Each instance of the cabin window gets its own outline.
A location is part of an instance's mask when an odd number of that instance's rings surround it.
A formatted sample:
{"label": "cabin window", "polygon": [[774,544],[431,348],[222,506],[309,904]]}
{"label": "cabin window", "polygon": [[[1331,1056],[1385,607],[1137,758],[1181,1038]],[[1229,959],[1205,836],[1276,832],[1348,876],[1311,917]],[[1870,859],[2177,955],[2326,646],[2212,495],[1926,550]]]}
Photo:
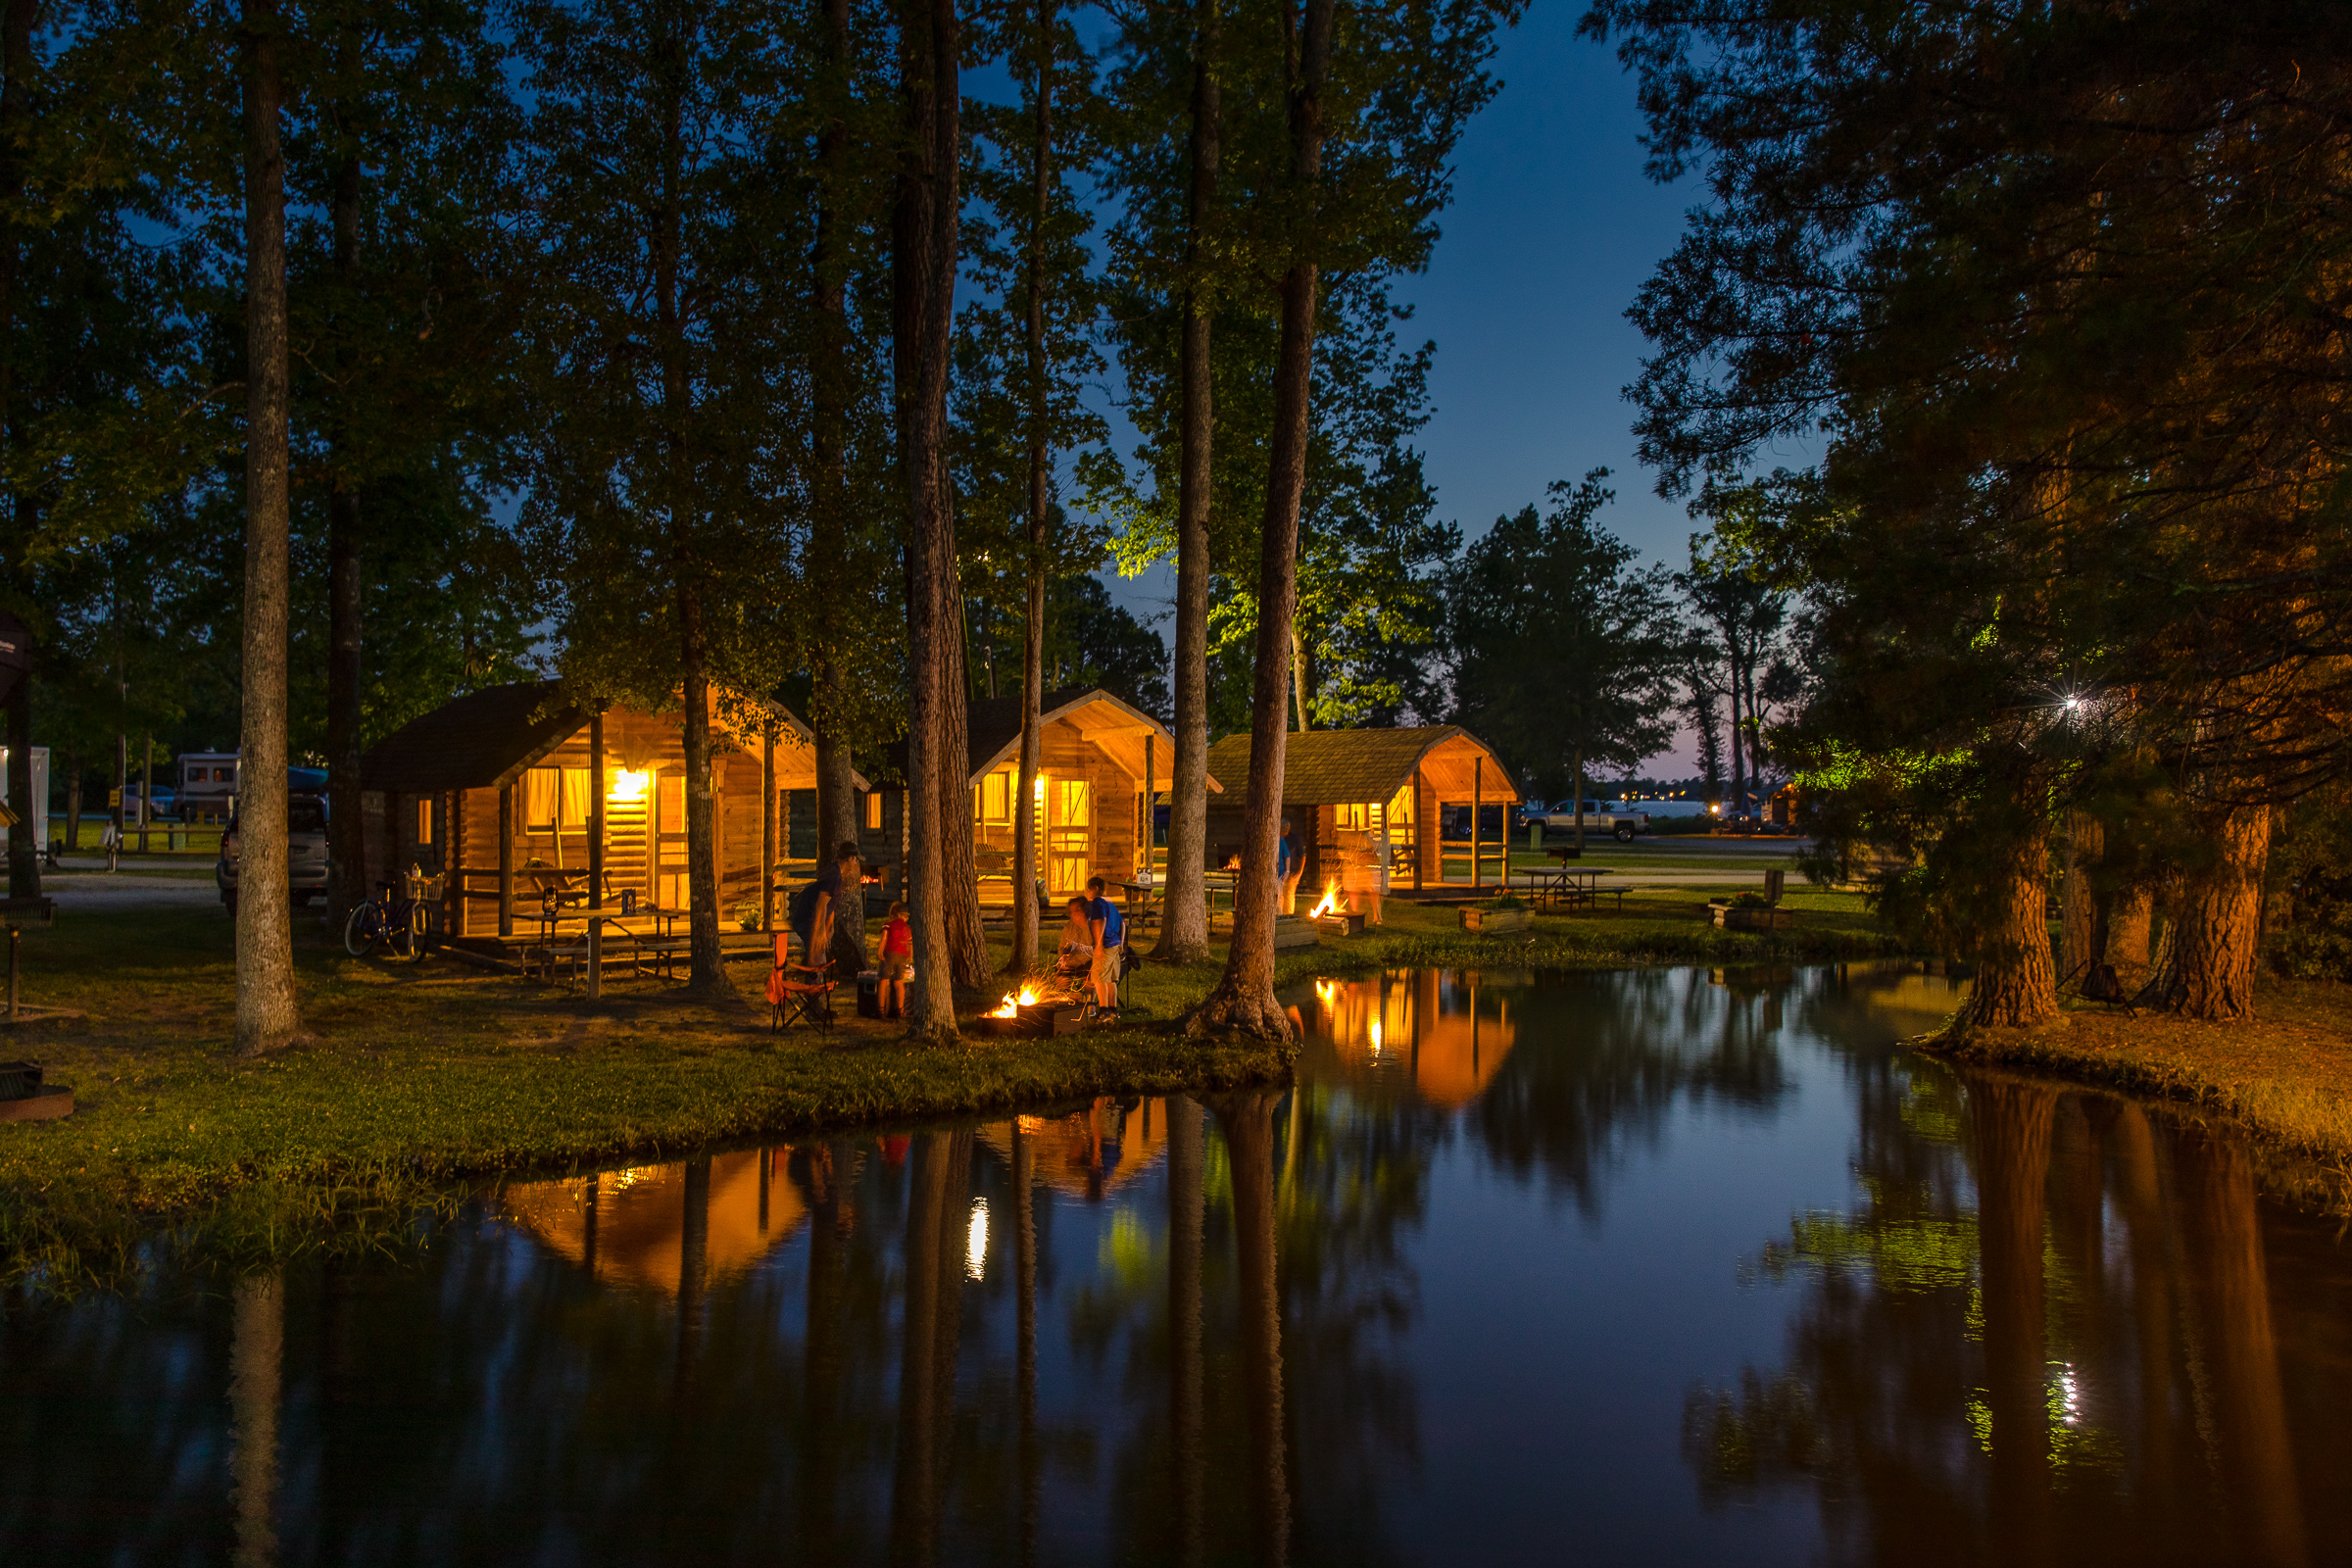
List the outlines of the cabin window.
{"label": "cabin window", "polygon": [[526,769],[524,829],[526,833],[545,833],[554,831],[559,796],[559,770],[551,766]]}
{"label": "cabin window", "polygon": [[1091,780],[1084,778],[1054,778],[1047,784],[1048,828],[1083,828],[1091,825]]}
{"label": "cabin window", "polygon": [[433,842],[432,817],[432,803],[428,800],[420,800],[416,803],[416,841],[418,846],[430,846]]}
{"label": "cabin window", "polygon": [[1008,769],[999,769],[984,775],[977,792],[977,821],[986,825],[1004,825],[1011,821],[1011,800],[1015,790],[1014,775]]}
{"label": "cabin window", "polygon": [[866,830],[878,832],[883,828],[883,799],[880,791],[868,791],[863,796],[863,825]]}
{"label": "cabin window", "polygon": [[593,793],[590,769],[582,767],[565,767],[561,770],[560,826],[568,831],[584,831],[588,825],[592,810]]}
{"label": "cabin window", "polygon": [[1413,786],[1409,783],[1396,793],[1387,807],[1387,815],[1392,824],[1403,825],[1411,823],[1414,819]]}
{"label": "cabin window", "polygon": [[658,778],[658,811],[657,832],[663,835],[679,835],[685,832],[685,781],[683,773],[664,773]]}
{"label": "cabin window", "polygon": [[1364,804],[1343,804],[1335,808],[1335,827],[1340,830],[1360,831],[1368,829],[1371,825],[1370,817],[1373,808]]}

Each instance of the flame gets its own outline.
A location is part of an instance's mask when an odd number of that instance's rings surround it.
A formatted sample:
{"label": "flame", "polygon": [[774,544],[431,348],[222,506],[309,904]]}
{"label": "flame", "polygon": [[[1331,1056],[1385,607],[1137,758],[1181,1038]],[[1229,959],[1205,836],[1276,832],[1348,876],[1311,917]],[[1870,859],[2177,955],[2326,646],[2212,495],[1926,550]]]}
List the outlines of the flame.
{"label": "flame", "polygon": [[1007,992],[999,1005],[986,1016],[1005,1018],[1017,1017],[1019,1007],[1035,1004],[1039,999],[1038,989],[1032,984],[1024,984],[1015,992]]}
{"label": "flame", "polygon": [[1327,881],[1322,899],[1309,912],[1308,918],[1313,919],[1335,911],[1338,907],[1340,892],[1340,882],[1335,876]]}

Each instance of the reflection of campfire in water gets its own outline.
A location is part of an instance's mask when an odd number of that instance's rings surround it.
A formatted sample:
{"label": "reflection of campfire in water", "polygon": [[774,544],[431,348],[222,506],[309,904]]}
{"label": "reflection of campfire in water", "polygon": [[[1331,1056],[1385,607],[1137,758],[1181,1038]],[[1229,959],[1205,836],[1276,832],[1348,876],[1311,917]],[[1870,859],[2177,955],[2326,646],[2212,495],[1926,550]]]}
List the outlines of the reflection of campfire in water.
{"label": "reflection of campfire in water", "polygon": [[1486,1088],[1516,1042],[1508,1002],[1491,992],[1482,998],[1478,971],[1398,970],[1359,979],[1319,979],[1315,983],[1318,1015],[1315,1032],[1329,1039],[1343,1063],[1373,1068],[1384,1074],[1401,1071],[1420,1100],[1447,1107],[1464,1104]]}
{"label": "reflection of campfire in water", "polygon": [[1036,1004],[1040,998],[1039,989],[1033,984],[1024,983],[1016,992],[1007,992],[999,1006],[986,1015],[1009,1019],[1017,1017],[1019,1008]]}

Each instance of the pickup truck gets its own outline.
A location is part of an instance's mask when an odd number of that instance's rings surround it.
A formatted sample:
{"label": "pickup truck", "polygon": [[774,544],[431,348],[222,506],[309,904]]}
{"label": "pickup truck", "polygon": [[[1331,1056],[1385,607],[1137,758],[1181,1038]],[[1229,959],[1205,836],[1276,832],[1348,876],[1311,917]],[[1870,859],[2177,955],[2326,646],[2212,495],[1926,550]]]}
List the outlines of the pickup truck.
{"label": "pickup truck", "polygon": [[[1600,801],[1588,799],[1584,804],[1583,825],[1587,836],[1612,836],[1620,842],[1631,842],[1637,834],[1650,831],[1650,819],[1646,812],[1605,810]],[[1566,799],[1546,808],[1537,802],[1521,812],[1523,823],[1542,822],[1547,834],[1571,835],[1576,827],[1576,801]]]}
{"label": "pickup truck", "polygon": [[[328,869],[326,802],[321,798],[294,795],[288,799],[289,877],[292,900],[296,906],[308,905],[326,889]],[[233,915],[236,907],[241,860],[239,823],[232,816],[221,838],[216,877],[221,900]]]}

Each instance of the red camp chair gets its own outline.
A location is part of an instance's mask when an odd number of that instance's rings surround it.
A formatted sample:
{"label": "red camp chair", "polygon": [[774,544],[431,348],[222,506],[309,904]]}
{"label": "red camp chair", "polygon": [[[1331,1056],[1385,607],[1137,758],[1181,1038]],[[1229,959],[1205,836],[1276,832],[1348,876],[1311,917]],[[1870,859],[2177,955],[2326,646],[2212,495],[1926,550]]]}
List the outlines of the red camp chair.
{"label": "red camp chair", "polygon": [[804,1022],[822,1031],[829,1031],[835,1021],[831,999],[837,983],[830,978],[829,967],[813,968],[789,961],[791,933],[779,929],[773,936],[773,962],[766,986],[766,996],[771,1007],[771,1032],[780,1032]]}

